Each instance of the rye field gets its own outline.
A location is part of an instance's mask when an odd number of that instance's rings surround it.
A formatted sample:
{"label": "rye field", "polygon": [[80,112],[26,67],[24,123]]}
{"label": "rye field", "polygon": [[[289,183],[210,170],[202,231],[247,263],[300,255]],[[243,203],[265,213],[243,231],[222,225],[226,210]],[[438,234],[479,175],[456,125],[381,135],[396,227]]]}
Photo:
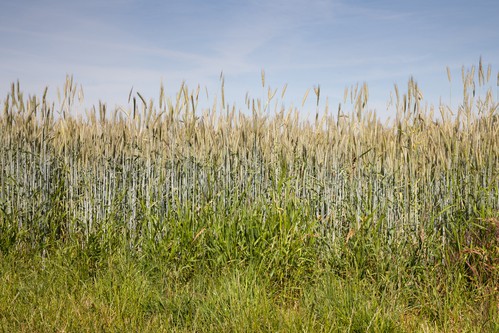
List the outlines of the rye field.
{"label": "rye field", "polygon": [[312,89],[303,99],[318,99],[311,117],[303,117],[304,109],[282,107],[285,90],[268,88],[262,71],[262,85],[269,95],[262,99],[247,98],[245,111],[226,104],[222,81],[220,98],[209,108],[198,107],[200,90],[182,85],[172,97],[160,89],[159,99],[149,100],[139,93],[130,93],[128,106],[111,109],[103,103],[80,113],[74,108],[82,92],[69,76],[57,103],[48,99],[46,90],[40,96],[23,94],[18,82],[4,98],[0,118],[0,329],[5,332],[464,332],[499,332],[499,106],[496,93],[489,85],[496,77],[481,63],[463,70],[460,78],[448,78],[462,97],[453,108],[445,104],[429,106],[415,80],[410,79],[406,87],[394,87],[391,118],[383,121],[368,106],[369,91],[366,84],[345,89],[343,104],[334,108],[320,105],[320,88]]}

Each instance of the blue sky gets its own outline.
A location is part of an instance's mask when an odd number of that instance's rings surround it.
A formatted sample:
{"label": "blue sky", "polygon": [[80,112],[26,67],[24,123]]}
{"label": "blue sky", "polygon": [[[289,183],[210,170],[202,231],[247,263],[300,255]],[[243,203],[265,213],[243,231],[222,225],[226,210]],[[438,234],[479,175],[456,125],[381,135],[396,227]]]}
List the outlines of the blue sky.
{"label": "blue sky", "polygon": [[[492,64],[493,88],[499,67],[499,0],[451,1],[422,0],[418,1],[392,0],[373,1],[319,0],[255,0],[239,1],[227,0],[205,1],[200,0],[166,1],[111,0],[107,1],[17,0],[0,3],[0,98],[4,98],[12,82],[19,80],[25,93],[41,95],[46,84],[53,97],[69,73],[83,87],[86,103],[92,104],[102,100],[111,105],[126,104],[131,87],[148,98],[158,99],[160,83],[164,83],[167,95],[174,95],[184,79],[190,88],[207,87],[210,102],[220,93],[220,72],[225,76],[226,100],[243,109],[245,94],[261,99],[266,93],[261,86],[260,72],[265,69],[267,84],[274,88],[282,88],[287,82],[288,86],[283,103],[287,106],[299,106],[307,89],[320,84],[323,106],[326,95],[333,110],[342,99],[345,87],[366,81],[370,89],[370,106],[382,115],[389,116],[386,106],[395,82],[403,89],[412,74],[428,101],[437,104],[440,95],[445,102],[449,101],[449,86],[445,67],[450,66],[453,76],[453,94],[459,95],[461,66],[476,65],[481,55],[485,64]],[[304,109],[315,107],[309,104]]]}

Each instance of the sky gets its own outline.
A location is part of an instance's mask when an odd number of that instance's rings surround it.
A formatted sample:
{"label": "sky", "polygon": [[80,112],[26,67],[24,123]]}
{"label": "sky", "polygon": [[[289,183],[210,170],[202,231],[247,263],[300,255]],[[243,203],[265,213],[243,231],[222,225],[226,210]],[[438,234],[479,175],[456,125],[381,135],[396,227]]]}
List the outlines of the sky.
{"label": "sky", "polygon": [[[50,96],[56,96],[57,88],[63,87],[66,75],[73,75],[74,81],[83,87],[86,108],[103,100],[111,107],[127,104],[130,89],[158,102],[160,84],[164,84],[166,96],[174,96],[184,80],[192,90],[200,85],[207,108],[216,97],[220,100],[220,76],[223,71],[226,102],[244,111],[245,95],[266,99],[268,87],[279,89],[279,103],[287,107],[298,107],[305,113],[316,110],[315,100],[301,107],[306,90],[320,85],[321,91],[320,107],[324,107],[326,99],[334,110],[343,99],[344,88],[365,82],[369,85],[369,104],[381,117],[391,117],[393,110],[386,107],[395,84],[405,90],[409,78],[413,75],[428,102],[438,104],[440,99],[457,106],[460,89],[461,68],[477,64],[481,56],[485,65],[491,64],[494,90],[499,66],[499,0],[424,0],[416,1],[394,0],[245,0],[185,0],[181,1],[97,0],[76,1],[64,0],[18,0],[0,2],[0,98],[4,100],[12,82],[19,81],[24,94],[41,95],[46,85]],[[261,71],[265,71],[267,88],[262,88]],[[451,69],[453,84],[448,83],[446,67]],[[280,92],[287,83],[286,95],[281,99]]]}

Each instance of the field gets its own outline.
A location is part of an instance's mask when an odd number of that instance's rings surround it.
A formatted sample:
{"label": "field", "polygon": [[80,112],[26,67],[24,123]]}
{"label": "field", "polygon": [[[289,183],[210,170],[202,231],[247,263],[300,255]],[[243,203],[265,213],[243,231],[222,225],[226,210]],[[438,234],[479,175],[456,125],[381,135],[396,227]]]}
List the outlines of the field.
{"label": "field", "polygon": [[162,88],[157,102],[148,101],[138,93],[129,95],[129,107],[109,111],[104,103],[83,114],[74,111],[80,90],[69,76],[57,106],[46,95],[25,97],[17,83],[6,97],[0,121],[0,326],[4,332],[159,332],[372,332],[499,332],[499,105],[488,87],[492,70],[480,64],[462,72],[463,99],[454,110],[445,105],[427,106],[415,80],[410,80],[404,92],[395,87],[392,119],[384,123],[367,107],[369,91],[365,84],[345,90],[344,104],[334,111],[319,105],[319,87],[304,98],[317,98],[317,113],[305,120],[298,109],[283,109],[278,102],[285,92],[267,88],[262,72],[262,86],[269,91],[267,99],[247,99],[247,112],[226,105],[224,94],[211,108],[198,108],[200,89],[190,90],[183,84],[175,96],[167,97]]}

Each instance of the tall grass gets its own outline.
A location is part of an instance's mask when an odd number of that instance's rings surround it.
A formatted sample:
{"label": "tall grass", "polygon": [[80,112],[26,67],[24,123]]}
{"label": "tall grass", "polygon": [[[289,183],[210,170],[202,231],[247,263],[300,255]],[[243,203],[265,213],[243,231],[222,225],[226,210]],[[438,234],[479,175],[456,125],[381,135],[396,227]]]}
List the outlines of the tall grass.
{"label": "tall grass", "polygon": [[[455,111],[444,105],[428,107],[416,82],[411,78],[404,94],[395,86],[394,119],[384,124],[374,111],[368,109],[368,89],[366,84],[346,90],[344,104],[352,107],[346,114],[340,106],[333,116],[327,108],[310,121],[300,116],[300,110],[279,107],[275,91],[269,88],[268,100],[247,100],[247,112],[226,105],[223,94],[221,104],[205,109],[198,108],[199,89],[190,91],[184,84],[171,99],[161,90],[157,104],[137,93],[130,97],[131,105],[111,111],[102,103],[83,116],[73,111],[78,88],[68,77],[59,107],[44,97],[24,96],[17,83],[7,95],[0,121],[0,252],[7,255],[13,251],[41,253],[42,261],[60,246],[80,249],[67,257],[90,276],[96,277],[114,251],[125,248],[138,258],[167,263],[181,281],[190,281],[199,269],[220,270],[224,267],[249,265],[268,277],[270,285],[283,291],[287,298],[313,303],[308,296],[301,298],[308,287],[301,282],[315,283],[324,270],[335,272],[345,280],[376,281],[377,293],[384,295],[412,284],[424,285],[424,278],[452,276],[426,270],[430,267],[440,267],[448,273],[461,272],[477,286],[490,286],[496,298],[498,273],[497,242],[493,232],[499,213],[499,136],[498,105],[491,90],[483,91],[491,78],[480,61],[478,69],[462,70],[463,100]],[[431,304],[413,311],[429,318],[438,317],[437,300],[415,288],[405,296],[410,304]],[[366,328],[364,320],[382,330],[397,326],[391,320],[378,322],[371,303],[359,323],[359,329]],[[315,329],[314,320],[332,320],[323,308],[306,320]],[[434,287],[452,299],[460,289],[442,285]],[[319,107],[320,87],[314,89]],[[356,326],[354,320],[336,323]],[[450,322],[444,318],[441,329]]]}
{"label": "tall grass", "polygon": [[[406,233],[417,235],[423,225],[429,224],[442,230],[443,238],[456,212],[469,217],[486,207],[497,209],[499,205],[498,170],[499,155],[497,105],[490,90],[483,99],[475,94],[475,70],[463,72],[464,100],[456,112],[439,105],[440,118],[436,121],[433,108],[423,107],[422,95],[413,79],[409,81],[407,93],[400,97],[397,88],[396,117],[389,125],[382,125],[374,112],[365,109],[368,94],[367,86],[350,90],[350,98],[355,108],[354,112],[346,115],[339,111],[335,118],[326,112],[314,121],[300,121],[298,110],[276,109],[274,113],[264,112],[261,101],[252,101],[250,114],[226,107],[196,110],[198,93],[183,86],[173,100],[161,94],[158,107],[140,96],[133,98],[133,109],[117,109],[109,115],[104,104],[89,111],[86,119],[72,113],[71,106],[76,94],[76,86],[68,79],[62,104],[58,107],[34,96],[25,99],[17,83],[4,101],[4,111],[0,121],[2,178],[0,198],[4,228],[13,228],[18,233],[25,232],[37,242],[53,233],[55,238],[79,232],[87,236],[99,228],[109,228],[105,221],[121,220],[132,239],[146,234],[161,237],[167,226],[151,218],[171,215],[180,209],[187,209],[194,213],[207,208],[225,211],[236,206],[242,208],[261,202],[268,206],[285,204],[290,198],[307,204],[313,211],[310,218],[318,218],[321,232],[333,240],[344,238],[350,229],[357,229],[367,217],[382,224],[379,231],[391,239]],[[479,86],[485,84],[480,62]]]}

